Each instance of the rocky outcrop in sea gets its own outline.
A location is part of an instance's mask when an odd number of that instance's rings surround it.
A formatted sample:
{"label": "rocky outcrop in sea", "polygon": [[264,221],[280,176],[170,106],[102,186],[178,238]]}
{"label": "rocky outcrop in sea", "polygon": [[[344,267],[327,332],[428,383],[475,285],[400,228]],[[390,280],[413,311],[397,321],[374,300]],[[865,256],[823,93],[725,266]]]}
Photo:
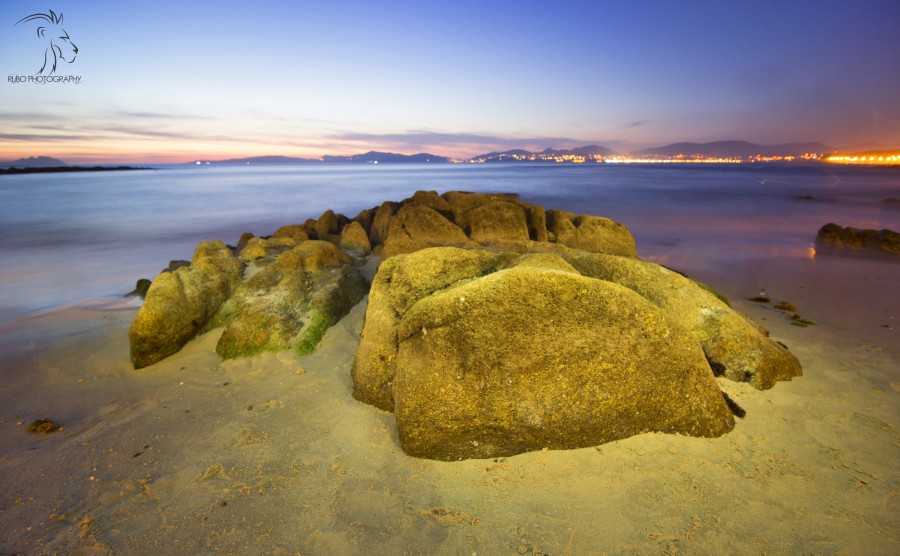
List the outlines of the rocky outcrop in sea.
{"label": "rocky outcrop in sea", "polygon": [[849,226],[845,227],[832,223],[828,223],[819,229],[816,238],[817,252],[832,254],[862,254],[900,256],[900,233],[887,229],[878,230],[868,229],[860,229]]}

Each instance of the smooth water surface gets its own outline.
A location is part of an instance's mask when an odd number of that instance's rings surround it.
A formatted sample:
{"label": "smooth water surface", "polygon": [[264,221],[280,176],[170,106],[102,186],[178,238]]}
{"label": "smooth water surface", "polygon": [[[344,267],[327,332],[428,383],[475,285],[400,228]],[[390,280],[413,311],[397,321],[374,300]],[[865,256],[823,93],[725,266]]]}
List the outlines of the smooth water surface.
{"label": "smooth water surface", "polygon": [[818,165],[631,166],[609,165],[441,165],[201,166],[162,167],[138,171],[0,176],[0,324],[67,304],[95,298],[116,297],[130,291],[138,278],[155,276],[172,259],[190,259],[197,242],[218,238],[233,245],[244,231],[266,236],[285,224],[300,223],[329,209],[351,216],[389,200],[400,201],[420,189],[518,193],[523,200],[577,213],[607,216],[627,225],[637,240],[640,255],[651,260],[681,249],[704,250],[712,259],[733,253],[809,257],[817,229],[828,222],[867,228],[900,228],[900,209],[880,203],[885,197],[900,197],[900,170],[893,168],[855,168]]}

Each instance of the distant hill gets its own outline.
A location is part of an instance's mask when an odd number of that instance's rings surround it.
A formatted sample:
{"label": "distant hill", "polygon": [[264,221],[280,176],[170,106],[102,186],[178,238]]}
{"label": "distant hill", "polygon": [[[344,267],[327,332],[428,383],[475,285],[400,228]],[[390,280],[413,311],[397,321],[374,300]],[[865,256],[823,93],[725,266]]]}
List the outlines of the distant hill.
{"label": "distant hill", "polygon": [[611,156],[617,154],[616,152],[606,147],[595,145],[586,146],[570,149],[557,150],[548,148],[541,152],[541,154],[546,154],[560,156],[570,155],[583,156],[599,155],[600,156]]}
{"label": "distant hill", "polygon": [[681,142],[661,147],[642,150],[633,154],[671,157],[682,155],[693,155],[711,157],[737,157],[746,158],[754,156],[796,156],[808,153],[826,153],[833,150],[819,142],[793,143],[778,145],[761,145],[739,140],[730,140],[704,143]]}
{"label": "distant hill", "polygon": [[472,160],[481,159],[490,161],[492,160],[511,159],[515,157],[527,157],[537,155],[534,152],[522,149],[512,149],[507,151],[486,153],[471,158]]}
{"label": "distant hill", "polygon": [[450,158],[427,153],[422,153],[411,155],[406,155],[394,153],[371,151],[366,153],[348,156],[339,156],[327,155],[322,157],[322,160],[327,163],[445,163],[450,162]]}
{"label": "distant hill", "polygon": [[39,156],[35,157],[22,158],[7,162],[0,163],[1,167],[30,168],[63,167],[68,165],[67,163],[55,158],[44,156]]}
{"label": "distant hill", "polygon": [[524,149],[515,149],[499,152],[492,152],[479,155],[469,159],[488,162],[542,161],[554,161],[555,158],[573,156],[577,157],[606,156],[611,156],[618,153],[608,148],[596,145],[590,145],[571,149],[554,149],[548,148],[542,151],[538,152],[529,151]]}

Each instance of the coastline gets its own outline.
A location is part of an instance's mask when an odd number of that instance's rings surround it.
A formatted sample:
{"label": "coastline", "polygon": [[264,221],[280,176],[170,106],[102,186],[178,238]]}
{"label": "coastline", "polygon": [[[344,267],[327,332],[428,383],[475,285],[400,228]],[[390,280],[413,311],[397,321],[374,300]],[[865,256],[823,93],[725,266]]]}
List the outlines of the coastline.
{"label": "coastline", "polygon": [[[128,359],[127,329],[135,310],[133,305],[79,305],[28,319],[3,335],[17,338],[17,349],[3,349],[4,367],[11,369],[3,392],[0,443],[4,498],[0,519],[0,551],[150,554],[163,550],[274,553],[510,553],[541,554],[609,552],[756,553],[890,553],[900,540],[897,435],[900,345],[887,291],[900,275],[897,263],[868,263],[838,258],[747,257],[674,249],[647,259],[677,268],[725,293],[738,310],[756,319],[800,358],[805,375],[765,391],[720,379],[723,389],[748,412],[731,433],[715,440],[649,433],[593,448],[529,453],[506,458],[445,463],[411,458],[400,451],[390,416],[352,399],[349,368],[362,324],[365,300],[328,333],[316,353],[303,357],[284,352],[223,363],[213,351],[220,329],[199,338],[173,357],[136,372]],[[771,306],[784,298],[817,325],[799,329]],[[47,436],[26,433],[28,422],[46,417],[63,423],[65,429]],[[761,306],[746,299],[764,285],[774,303]]]}

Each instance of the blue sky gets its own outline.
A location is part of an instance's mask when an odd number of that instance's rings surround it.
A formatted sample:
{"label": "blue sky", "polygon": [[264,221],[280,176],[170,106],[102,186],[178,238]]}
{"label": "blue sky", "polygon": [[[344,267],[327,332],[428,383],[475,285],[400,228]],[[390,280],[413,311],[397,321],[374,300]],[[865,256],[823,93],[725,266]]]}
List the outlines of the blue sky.
{"label": "blue sky", "polygon": [[[41,153],[69,161],[156,162],[271,154],[311,157],[379,150],[470,156],[495,149],[561,147],[597,143],[623,152],[675,142],[744,139],[759,143],[820,141],[840,149],[900,147],[900,2],[893,0],[830,1],[706,1],[562,2],[448,1],[310,2],[40,1],[4,0],[0,10],[0,160]],[[8,76],[33,76],[42,63],[45,46],[33,21],[14,25],[21,17],[51,9],[64,15],[63,27],[79,50],[74,63],[61,63],[56,75],[80,75],[80,84],[8,83]]]}

